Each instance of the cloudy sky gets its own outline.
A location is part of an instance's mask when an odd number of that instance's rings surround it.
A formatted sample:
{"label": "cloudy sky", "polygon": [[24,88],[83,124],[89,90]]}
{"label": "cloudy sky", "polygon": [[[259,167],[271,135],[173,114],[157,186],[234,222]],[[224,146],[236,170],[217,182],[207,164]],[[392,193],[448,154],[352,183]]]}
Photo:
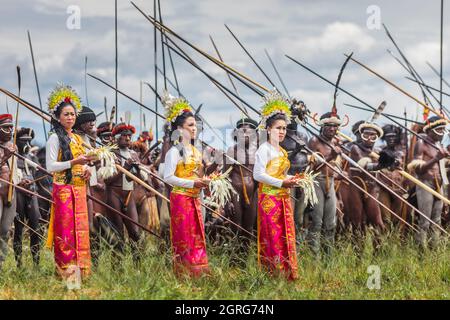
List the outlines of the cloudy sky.
{"label": "cloudy sky", "polygon": [[[276,85],[282,88],[264,52],[267,49],[278,68],[291,95],[303,100],[313,112],[322,113],[329,110],[332,102],[333,87],[293,63],[283,55],[288,54],[327,77],[334,82],[344,58],[344,53],[354,52],[354,56],[417,97],[421,97],[418,87],[404,78],[407,74],[386,50],[390,49],[399,56],[381,26],[377,27],[372,5],[379,9],[380,22],[386,24],[400,47],[415,68],[429,85],[439,87],[439,79],[427,65],[427,61],[439,69],[440,31],[440,0],[422,1],[353,0],[349,1],[311,0],[161,0],[162,15],[165,24],[196,45],[215,56],[209,37],[213,37],[225,62],[268,88],[269,83],[242,50],[223,25],[228,25],[252,54]],[[85,0],[3,0],[0,15],[0,87],[17,92],[16,66],[20,64],[22,72],[22,97],[37,106],[38,101],[26,31],[31,33],[44,109],[48,94],[58,81],[72,85],[86,102],[84,78],[84,60],[88,56],[88,71],[114,84],[114,0],[89,1]],[[118,16],[119,88],[139,101],[141,80],[154,84],[154,62],[153,27],[127,0],[118,0]],[[174,63],[181,91],[195,107],[203,102],[202,115],[214,127],[220,129],[228,127],[241,117],[241,112],[202,74],[173,53]],[[341,82],[341,86],[376,107],[383,99],[388,102],[386,111],[400,115],[406,109],[412,119],[421,111],[419,105],[353,63],[349,63]],[[109,109],[114,103],[114,92],[90,77],[87,82],[89,106],[99,113],[103,110],[103,99],[107,98]],[[199,65],[230,88],[225,72],[183,45]],[[20,109],[19,126],[32,126],[37,132],[37,142],[43,143],[44,139],[41,120],[28,111]],[[359,103],[342,92],[338,98],[339,112],[349,114],[351,122],[370,117],[367,113],[344,107],[343,103]],[[444,16],[444,79],[449,69],[448,48],[450,29],[450,8],[446,6]],[[139,129],[139,106],[119,96],[119,116],[127,110],[133,111],[132,120]],[[257,109],[262,102],[259,96],[237,83],[241,97]],[[67,7],[75,5],[80,9],[80,29],[68,28],[67,23],[73,21]],[[143,87],[143,103],[154,109],[154,96],[148,87]],[[153,16],[153,0],[135,0],[136,5]],[[147,126],[154,125],[154,116],[146,111]],[[0,111],[6,112],[6,100],[3,95],[0,99]],[[158,65],[162,67],[160,41],[158,37]],[[173,75],[167,58],[167,74],[173,82]],[[16,104],[8,100],[10,113],[15,112]],[[158,88],[162,87],[162,77],[158,78]],[[105,117],[101,115],[99,121],[104,121]]]}

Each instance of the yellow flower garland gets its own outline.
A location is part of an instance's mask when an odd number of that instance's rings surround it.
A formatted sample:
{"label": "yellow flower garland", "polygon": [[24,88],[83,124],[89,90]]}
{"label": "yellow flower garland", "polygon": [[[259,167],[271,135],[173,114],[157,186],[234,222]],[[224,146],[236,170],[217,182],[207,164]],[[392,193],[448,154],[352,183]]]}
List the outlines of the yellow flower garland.
{"label": "yellow flower garland", "polygon": [[58,83],[54,90],[50,94],[48,98],[48,109],[52,114],[62,102],[69,102],[74,106],[77,113],[81,111],[82,107],[81,100],[77,93],[71,86],[65,85],[61,83]]}

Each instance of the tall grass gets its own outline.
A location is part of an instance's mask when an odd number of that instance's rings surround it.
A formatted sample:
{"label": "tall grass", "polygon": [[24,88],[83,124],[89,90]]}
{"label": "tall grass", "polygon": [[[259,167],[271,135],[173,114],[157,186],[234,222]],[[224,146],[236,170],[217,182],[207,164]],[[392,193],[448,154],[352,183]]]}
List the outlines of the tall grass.
{"label": "tall grass", "polygon": [[[28,248],[24,246],[24,261],[22,270],[16,268],[12,250],[5,262],[0,277],[0,299],[7,299],[450,299],[450,250],[444,240],[439,247],[421,254],[410,238],[402,242],[397,234],[388,234],[383,237],[383,246],[379,252],[373,253],[370,234],[364,242],[364,248],[360,256],[356,255],[348,237],[342,237],[337,241],[334,253],[330,258],[318,259],[310,254],[304,243],[298,247],[299,279],[291,283],[280,277],[270,277],[258,268],[256,256],[256,244],[253,245],[245,267],[230,267],[230,249],[232,245],[208,245],[209,260],[212,274],[198,279],[178,279],[172,272],[170,251],[161,254],[154,239],[146,239],[145,247],[140,264],[135,266],[129,251],[119,262],[108,248],[104,247],[91,277],[84,281],[80,290],[67,290],[64,283],[55,275],[53,256],[49,250],[43,250],[41,254],[41,264],[39,270],[33,267]],[[381,273],[381,288],[370,290],[367,285],[368,269],[372,265],[379,266]]]}

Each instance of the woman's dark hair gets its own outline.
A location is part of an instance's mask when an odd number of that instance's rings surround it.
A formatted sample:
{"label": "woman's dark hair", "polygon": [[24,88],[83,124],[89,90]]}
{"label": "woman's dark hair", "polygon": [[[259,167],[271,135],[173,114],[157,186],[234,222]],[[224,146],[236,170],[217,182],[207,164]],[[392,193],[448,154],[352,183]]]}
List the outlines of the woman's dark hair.
{"label": "woman's dark hair", "polygon": [[[56,119],[59,118],[62,111],[66,106],[70,106],[76,109],[72,104],[67,102],[62,102],[56,109],[54,113],[55,118],[52,117],[51,122],[53,129],[58,138],[59,143],[59,147],[61,151],[61,161],[69,161],[73,159],[73,155],[69,145],[71,140],[67,132],[63,126]],[[72,181],[72,172],[70,168],[65,170],[65,183],[68,184]]]}
{"label": "woman's dark hair", "polygon": [[266,120],[266,128],[272,127],[275,121],[279,120],[283,120],[287,122],[287,116],[281,113],[277,113]]}
{"label": "woman's dark hair", "polygon": [[171,133],[178,129],[179,126],[183,126],[183,125],[187,118],[192,117],[194,117],[194,114],[191,112],[184,112],[176,118],[174,122],[171,123]]}
{"label": "woman's dark hair", "polygon": [[[177,117],[176,117],[175,121],[171,123],[170,134],[171,138],[172,136],[172,134],[177,130],[179,126],[182,127],[187,119],[187,118],[192,117],[196,118],[192,112],[184,112]],[[181,156],[183,156],[183,150],[181,147],[180,151],[179,151]],[[171,141],[172,143],[175,141]]]}

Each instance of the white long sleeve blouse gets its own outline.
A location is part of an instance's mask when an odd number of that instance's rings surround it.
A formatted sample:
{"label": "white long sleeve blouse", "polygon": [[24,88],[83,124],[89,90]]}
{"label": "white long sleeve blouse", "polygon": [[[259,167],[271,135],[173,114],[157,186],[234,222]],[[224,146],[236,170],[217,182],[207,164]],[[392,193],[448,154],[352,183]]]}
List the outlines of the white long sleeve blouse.
{"label": "white long sleeve blouse", "polygon": [[262,183],[280,188],[282,187],[283,180],[273,177],[267,174],[266,171],[267,164],[273,159],[284,155],[281,150],[278,150],[268,142],[264,142],[260,146],[256,152],[255,157],[255,162],[253,176],[255,180]]}
{"label": "white long sleeve blouse", "polygon": [[[167,153],[164,162],[164,171],[163,178],[165,182],[175,186],[186,188],[194,188],[194,181],[177,177],[175,174],[176,168],[179,161],[183,160],[182,156],[181,156],[176,146],[172,146]],[[189,148],[184,148],[184,151],[188,157],[193,151]]]}
{"label": "white long sleeve blouse", "polygon": [[58,156],[60,147],[58,137],[56,134],[51,134],[46,144],[46,166],[47,170],[51,172],[51,173],[63,171],[71,168],[70,160],[68,161],[58,161]]}

